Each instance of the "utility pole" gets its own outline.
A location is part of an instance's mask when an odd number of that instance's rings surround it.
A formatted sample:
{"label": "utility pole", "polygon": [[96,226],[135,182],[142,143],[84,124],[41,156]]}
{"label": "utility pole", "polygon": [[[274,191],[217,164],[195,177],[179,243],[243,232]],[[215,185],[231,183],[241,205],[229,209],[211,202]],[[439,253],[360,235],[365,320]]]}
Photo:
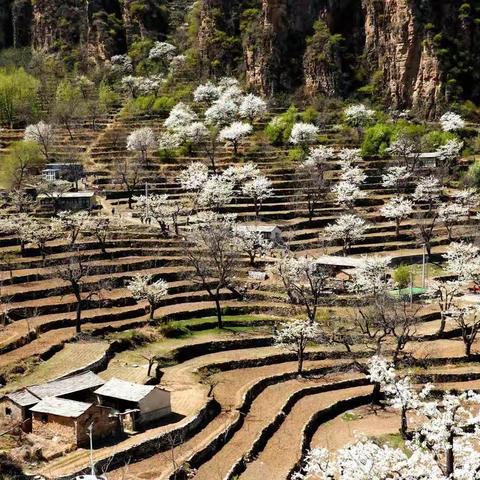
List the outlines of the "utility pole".
{"label": "utility pole", "polygon": [[426,245],[424,242],[423,246],[422,265],[422,288],[425,289],[426,287]]}
{"label": "utility pole", "polygon": [[92,478],[96,478],[94,463],[93,454],[93,421],[88,427],[87,429],[90,442],[90,462],[91,474]]}

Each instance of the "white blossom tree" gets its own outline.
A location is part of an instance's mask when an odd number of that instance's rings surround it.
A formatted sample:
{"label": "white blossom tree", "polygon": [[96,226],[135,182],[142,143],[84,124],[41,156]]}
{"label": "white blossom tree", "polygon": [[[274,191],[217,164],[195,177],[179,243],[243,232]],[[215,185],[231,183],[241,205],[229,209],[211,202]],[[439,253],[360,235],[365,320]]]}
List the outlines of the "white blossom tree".
{"label": "white blossom tree", "polygon": [[445,169],[449,169],[454,161],[458,158],[463,148],[464,144],[462,141],[455,139],[449,141],[443,145],[438,148],[437,152],[439,156],[439,160],[442,162]]}
{"label": "white blossom tree", "polygon": [[28,125],[25,130],[24,136],[24,140],[36,142],[40,147],[40,149],[44,157],[46,162],[48,162],[50,158],[50,153],[55,137],[53,126],[42,121],[38,122],[40,123]]}
{"label": "white blossom tree", "polygon": [[400,134],[391,144],[387,151],[389,153],[394,157],[400,159],[409,172],[414,172],[421,154],[419,142],[416,139],[404,134]]}
{"label": "white blossom tree", "polygon": [[398,195],[405,187],[408,181],[411,176],[411,174],[406,166],[392,166],[387,168],[385,172],[382,176],[382,186],[386,188],[393,188]]}
{"label": "white blossom tree", "polygon": [[292,305],[299,305],[304,311],[309,323],[313,324],[316,319],[319,304],[321,298],[325,291],[331,275],[330,269],[320,264],[317,259],[307,256],[301,256],[297,257],[289,253],[284,255],[273,265],[271,270],[273,274],[281,280],[283,287]]}
{"label": "white blossom tree", "polygon": [[351,127],[356,129],[360,138],[362,129],[367,126],[373,123],[375,119],[375,111],[369,109],[363,104],[359,104],[355,105],[352,105],[346,108],[344,112],[345,123]]}
{"label": "white blossom tree", "polygon": [[234,189],[234,185],[229,179],[222,175],[217,174],[209,177],[203,185],[199,195],[199,203],[204,207],[218,212],[223,207],[229,204],[234,197],[235,192]]}
{"label": "white blossom tree", "polygon": [[325,227],[325,233],[330,241],[336,240],[340,240],[342,244],[342,252],[344,256],[350,251],[352,245],[363,237],[367,229],[367,224],[363,219],[353,214],[344,214],[337,219],[334,223]]}
{"label": "white blossom tree", "polygon": [[198,115],[193,111],[191,107],[181,101],[173,107],[164,123],[165,128],[169,130],[176,131],[189,125],[194,122],[198,122]]}
{"label": "white blossom tree", "polygon": [[142,164],[147,165],[148,163],[148,151],[153,150],[158,146],[154,133],[152,129],[148,127],[142,127],[144,128],[137,129],[130,133],[127,139],[127,150],[132,151],[136,151],[140,153],[141,160]]}
{"label": "white blossom tree", "polygon": [[363,193],[360,188],[358,184],[347,181],[340,181],[334,185],[331,190],[333,195],[334,195],[335,203],[339,205],[346,210],[351,210],[355,206],[355,202],[359,199],[363,197]]}
{"label": "white blossom tree", "polygon": [[413,212],[413,203],[409,200],[404,197],[400,196],[395,196],[390,199],[385,205],[383,205],[380,211],[381,215],[391,220],[395,221],[395,230],[397,238],[399,237],[400,233],[400,228],[401,222],[411,216]]}
{"label": "white blossom tree", "polygon": [[413,195],[415,202],[423,202],[428,204],[429,209],[429,213],[431,212],[434,204],[437,203],[440,198],[442,191],[442,187],[439,180],[436,177],[430,176],[421,178],[417,185]]}
{"label": "white blossom tree", "polygon": [[205,115],[205,119],[207,124],[221,128],[230,124],[235,120],[238,114],[239,108],[238,104],[231,99],[226,99],[221,97],[216,101],[206,110]]}
{"label": "white blossom tree", "polygon": [[215,101],[218,100],[221,94],[221,89],[215,85],[211,82],[207,82],[207,83],[199,85],[195,90],[193,94],[195,102],[204,102],[210,104]]}
{"label": "white blossom tree", "polygon": [[233,122],[232,124],[220,130],[219,135],[220,140],[228,142],[232,144],[234,151],[234,156],[237,156],[238,152],[238,147],[242,139],[249,135],[252,131],[252,127],[250,124],[241,122]]}
{"label": "white blossom tree", "polygon": [[75,212],[69,211],[63,211],[58,213],[58,218],[62,224],[62,228],[65,232],[69,234],[70,238],[70,245],[73,246],[76,242],[79,236],[85,228],[90,217],[90,213],[86,211],[79,211]]}
{"label": "white blossom tree", "polygon": [[262,175],[258,175],[244,183],[242,187],[242,194],[252,199],[254,203],[255,214],[258,218],[261,207],[264,201],[265,200],[273,195],[272,183],[270,179]]}
{"label": "white blossom tree", "polygon": [[391,258],[386,256],[370,255],[362,256],[361,264],[356,268],[349,287],[352,292],[363,295],[367,294],[372,296],[383,295],[387,293],[392,287],[392,283],[389,277]]}
{"label": "white blossom tree", "polygon": [[127,284],[127,288],[136,300],[145,300],[149,303],[150,307],[149,317],[151,322],[154,318],[154,314],[160,303],[168,294],[168,285],[166,281],[162,279],[154,280],[153,275],[146,275],[136,274]]}
{"label": "white blossom tree", "polygon": [[443,204],[439,207],[438,212],[439,219],[444,225],[447,231],[448,235],[448,239],[451,241],[453,238],[453,229],[455,225],[457,225],[468,218],[469,212],[469,208],[466,206],[456,202],[449,203]]}
{"label": "white blossom tree", "polygon": [[316,142],[318,139],[319,128],[311,123],[298,122],[293,125],[290,137],[289,142],[302,148],[302,150],[306,153],[308,146]]}
{"label": "white blossom tree", "polygon": [[480,261],[479,248],[470,243],[462,242],[452,242],[450,245],[448,250],[444,257],[446,261],[447,270],[453,274],[457,274],[460,281],[469,282],[474,282],[477,286],[480,285]]}
{"label": "white blossom tree", "polygon": [[168,64],[175,55],[176,51],[177,50],[175,46],[167,42],[161,42],[157,41],[150,50],[148,57],[151,60],[156,60],[160,61],[164,64]]}
{"label": "white blossom tree", "polygon": [[274,335],[275,346],[279,348],[283,348],[293,352],[297,355],[297,371],[298,375],[302,375],[306,347],[310,343],[319,341],[321,335],[321,331],[317,323],[307,322],[303,320],[293,320],[288,322],[283,323]]}
{"label": "white blossom tree", "polygon": [[267,103],[260,97],[253,94],[249,94],[244,97],[242,102],[239,108],[239,113],[240,117],[248,119],[253,124],[254,120],[260,118],[264,116],[267,110]]}
{"label": "white blossom tree", "polygon": [[465,122],[461,116],[453,112],[445,112],[440,119],[440,123],[443,131],[449,132],[459,130],[465,128]]}
{"label": "white blossom tree", "polygon": [[251,228],[244,226],[236,226],[234,230],[235,236],[234,240],[238,248],[238,250],[248,256],[250,265],[252,268],[256,266],[256,260],[269,254],[273,250],[274,246],[272,242],[264,238],[261,232],[258,232]]}

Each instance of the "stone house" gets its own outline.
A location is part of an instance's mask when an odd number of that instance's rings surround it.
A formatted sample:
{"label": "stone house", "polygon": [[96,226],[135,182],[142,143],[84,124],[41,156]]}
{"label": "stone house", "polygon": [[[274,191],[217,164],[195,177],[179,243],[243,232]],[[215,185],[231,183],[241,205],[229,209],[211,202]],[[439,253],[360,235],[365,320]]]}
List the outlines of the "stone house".
{"label": "stone house", "polygon": [[171,413],[170,392],[150,385],[137,384],[117,379],[111,379],[95,391],[100,405],[110,407],[121,416],[123,425],[126,430],[136,430]]}
{"label": "stone house", "polygon": [[79,180],[85,176],[84,171],[83,165],[79,163],[50,163],[45,165],[42,171],[42,178],[48,181],[63,180],[75,183]]}
{"label": "stone house", "polygon": [[0,411],[2,415],[16,422],[21,422],[24,431],[29,432],[31,425],[30,421],[31,417],[31,408],[45,398],[50,397],[60,397],[73,400],[92,401],[96,399],[93,393],[95,389],[104,384],[103,380],[92,372],[86,372],[80,374],[42,384],[30,386],[8,394],[3,397],[0,402]]}
{"label": "stone house", "polygon": [[273,242],[275,245],[279,245],[283,244],[283,241],[281,229],[275,225],[243,225],[242,227],[248,230],[256,232],[261,233],[264,239]]}
{"label": "stone house", "polygon": [[90,403],[55,397],[46,397],[30,409],[32,413],[32,433],[41,435],[48,438],[59,437],[64,441],[80,447],[89,445],[88,426],[93,423],[93,440],[98,441],[107,438],[115,437],[120,431],[118,418],[111,416],[111,409]]}
{"label": "stone house", "polygon": [[80,191],[76,192],[53,193],[49,195],[43,194],[39,194],[37,198],[42,206],[50,207],[56,202],[60,210],[88,210],[94,208],[96,204],[95,192],[91,191]]}

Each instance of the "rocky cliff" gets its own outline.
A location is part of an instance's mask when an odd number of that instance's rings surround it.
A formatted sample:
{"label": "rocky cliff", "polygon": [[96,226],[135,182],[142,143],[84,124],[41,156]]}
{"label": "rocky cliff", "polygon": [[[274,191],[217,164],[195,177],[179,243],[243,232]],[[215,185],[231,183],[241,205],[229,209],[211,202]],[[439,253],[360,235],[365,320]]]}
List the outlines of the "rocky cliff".
{"label": "rocky cliff", "polygon": [[[471,100],[480,103],[480,1],[471,0],[197,0],[195,10],[198,14],[190,31],[188,46],[198,49],[198,57],[205,73],[217,75],[242,73],[251,86],[269,95],[282,91],[302,91],[307,95],[322,94],[328,96],[371,95],[395,109],[415,108],[432,117],[440,111],[444,102]],[[113,54],[123,52],[137,41],[147,38],[162,39],[175,30],[179,19],[190,10],[190,0],[3,0],[0,4],[0,47],[32,45],[36,48],[78,55],[80,50],[92,58],[103,59]]]}
{"label": "rocky cliff", "polygon": [[[472,99],[478,103],[480,96],[478,81],[480,34],[480,3],[460,0],[318,0],[265,0],[254,2],[240,2],[233,0],[204,0],[201,15],[200,48],[219,57],[210,39],[241,36],[243,40],[243,58],[242,67],[249,83],[267,94],[281,90],[303,89],[309,95],[320,93],[328,96],[347,95],[358,91],[383,97],[385,103],[396,109],[412,108],[422,111],[428,116],[436,115],[445,101]],[[231,18],[230,25],[221,25],[215,18]],[[242,17],[246,12],[247,20],[242,23]]]}

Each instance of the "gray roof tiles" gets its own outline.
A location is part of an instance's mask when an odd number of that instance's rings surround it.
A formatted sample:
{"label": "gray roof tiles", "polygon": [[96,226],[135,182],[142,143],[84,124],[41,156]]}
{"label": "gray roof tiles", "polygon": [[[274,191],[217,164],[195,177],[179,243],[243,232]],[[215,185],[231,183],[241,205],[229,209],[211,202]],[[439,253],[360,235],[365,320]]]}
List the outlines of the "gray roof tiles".
{"label": "gray roof tiles", "polygon": [[72,400],[54,397],[46,397],[39,402],[38,404],[31,408],[32,412],[51,414],[64,417],[73,418],[78,418],[92,406],[92,403],[79,402]]}
{"label": "gray roof tiles", "polygon": [[41,398],[39,398],[30,392],[26,389],[23,389],[18,391],[7,394],[6,397],[18,405],[24,407],[30,406],[35,404],[39,402]]}
{"label": "gray roof tiles", "polygon": [[138,402],[147,396],[150,392],[156,388],[155,386],[137,384],[113,378],[108,381],[101,387],[94,392],[97,394],[103,396],[134,402]]}
{"label": "gray roof tiles", "polygon": [[105,383],[103,380],[91,371],[87,371],[87,372],[47,383],[28,387],[29,392],[42,399],[46,397],[62,396],[90,389],[97,388]]}

